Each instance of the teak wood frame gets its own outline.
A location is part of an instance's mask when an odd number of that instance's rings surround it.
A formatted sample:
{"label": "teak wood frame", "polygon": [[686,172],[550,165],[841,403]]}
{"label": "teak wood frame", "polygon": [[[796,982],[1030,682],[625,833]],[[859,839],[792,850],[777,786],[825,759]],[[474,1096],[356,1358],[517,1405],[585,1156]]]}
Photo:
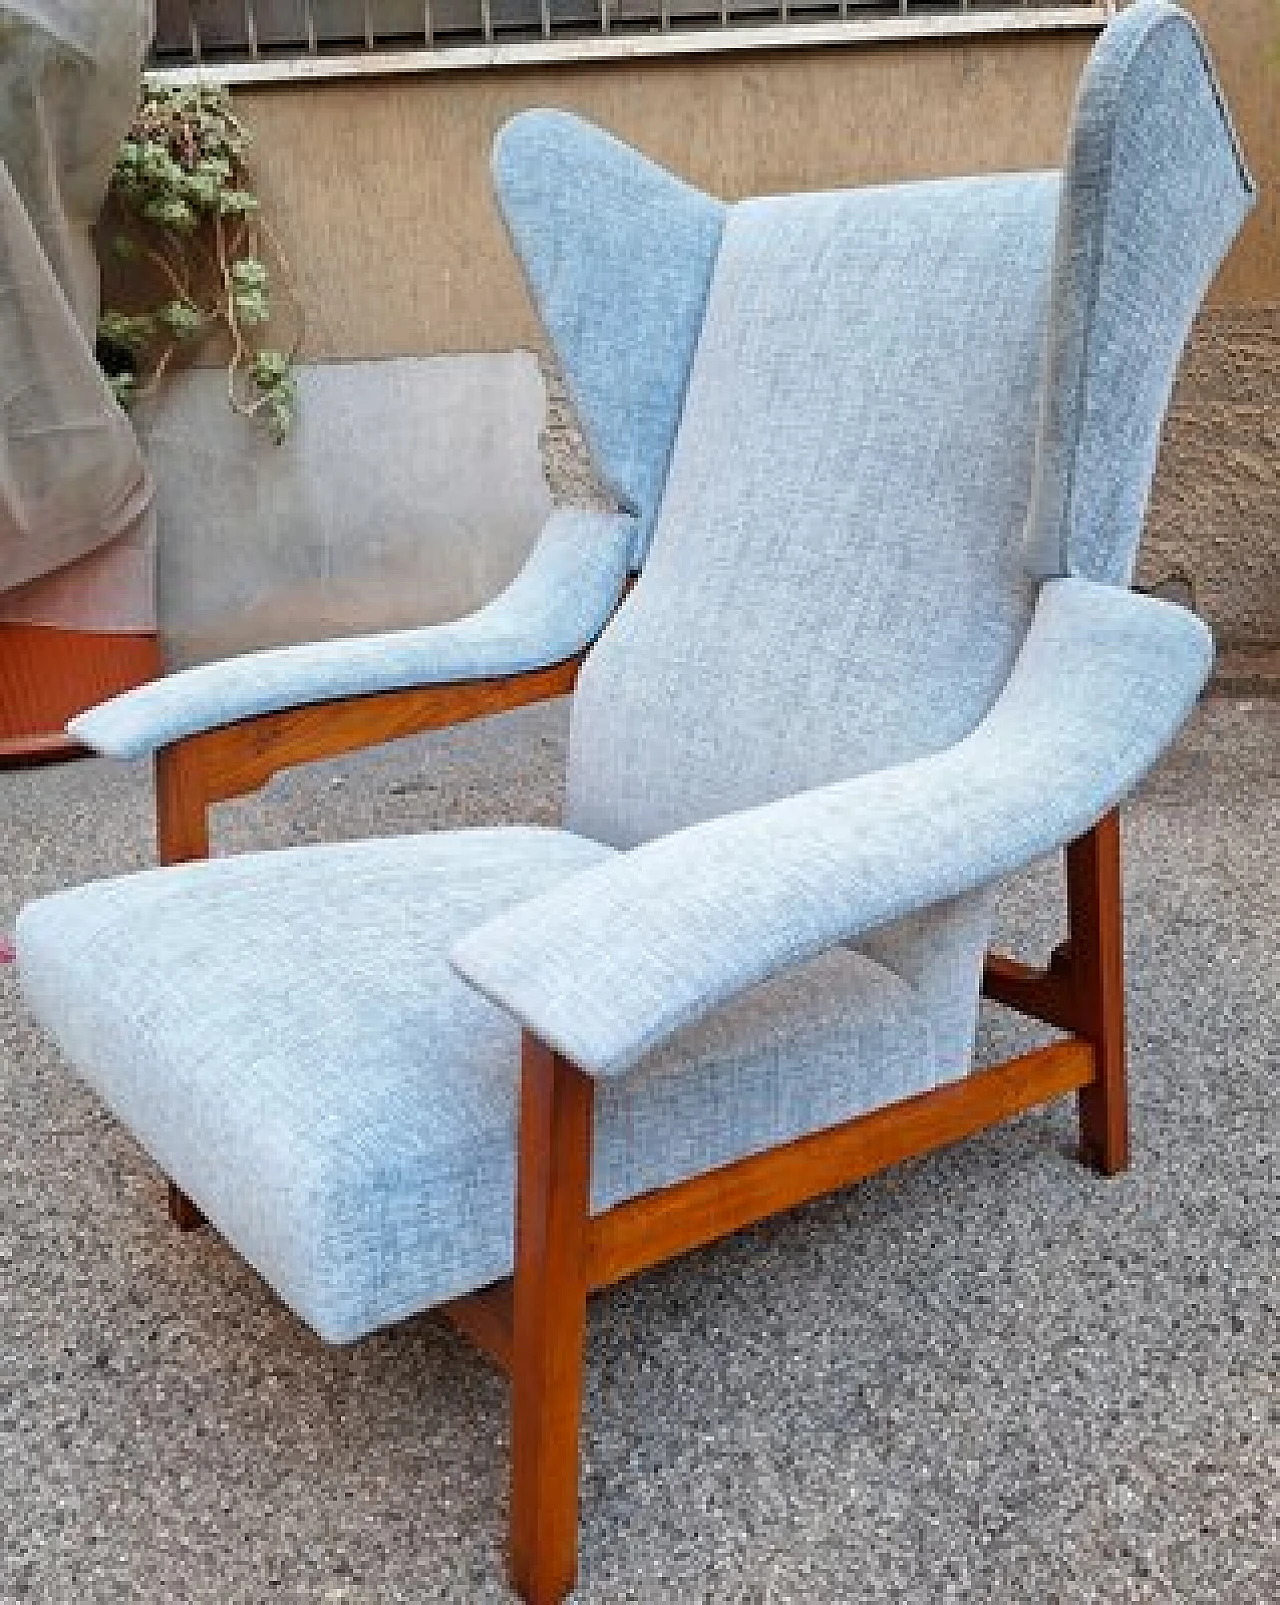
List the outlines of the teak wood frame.
{"label": "teak wood frame", "polygon": [[[1128,1166],[1120,818],[1114,810],[1065,849],[1068,935],[1043,969],[991,954],[982,977],[984,995],[1067,1033],[1050,1045],[846,1123],[591,1215],[589,1205],[594,1082],[528,1033],[523,1039],[514,1277],[448,1305],[444,1314],[510,1377],[512,1391],[511,1575],[529,1605],[553,1605],[572,1589],[577,1570],[578,1458],[588,1295],[630,1275],[1070,1092],[1078,1095],[1081,1158],[1107,1176]],[[273,713],[194,736],[159,752],[156,762],[158,846],[161,862],[171,864],[208,856],[208,807],[255,790],[281,769],[565,694],[573,688],[581,657],[523,675],[357,697]],[[170,1183],[170,1216],[186,1230],[203,1220],[195,1204]]]}

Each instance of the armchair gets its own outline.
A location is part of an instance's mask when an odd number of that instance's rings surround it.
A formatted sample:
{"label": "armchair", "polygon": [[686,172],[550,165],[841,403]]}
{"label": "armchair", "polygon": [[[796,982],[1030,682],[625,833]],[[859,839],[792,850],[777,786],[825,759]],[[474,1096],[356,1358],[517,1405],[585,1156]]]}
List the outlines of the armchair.
{"label": "armchair", "polygon": [[[161,821],[191,821],[206,799],[323,749],[493,706],[516,687],[563,691],[575,677],[566,828],[462,831],[188,863],[59,893],[27,907],[17,930],[22,979],[34,1013],[181,1190],[321,1337],[341,1343],[427,1307],[443,1307],[512,1377],[511,1572],[527,1601],[559,1601],[576,1577],[579,1423],[588,1294],[666,1258],[1049,1099],[1078,1094],[1083,1158],[1107,1175],[1128,1164],[1118,805],[1174,736],[1208,676],[1212,643],[1194,615],[1127,591],[1175,363],[1208,280],[1251,205],[1254,193],[1195,23],[1162,0],[1140,0],[1105,31],[1085,72],[1064,171],[755,200],[723,208],[571,116],[527,112],[506,127],[494,153],[497,193],[602,472],[633,519],[625,550],[568,535],[487,619],[422,634],[409,690],[375,643],[182,676],[84,717],[76,734],[110,752],[158,750]],[[1044,969],[986,955],[994,883],[1054,848],[1066,851],[1068,939]],[[1061,1038],[1006,1065],[971,1068],[979,989],[1061,1030]],[[537,665],[509,643],[561,630],[560,587],[589,598]],[[173,824],[165,856],[200,856],[200,829]],[[630,564],[639,580],[577,668]],[[444,693],[419,689],[428,672],[485,677]]]}

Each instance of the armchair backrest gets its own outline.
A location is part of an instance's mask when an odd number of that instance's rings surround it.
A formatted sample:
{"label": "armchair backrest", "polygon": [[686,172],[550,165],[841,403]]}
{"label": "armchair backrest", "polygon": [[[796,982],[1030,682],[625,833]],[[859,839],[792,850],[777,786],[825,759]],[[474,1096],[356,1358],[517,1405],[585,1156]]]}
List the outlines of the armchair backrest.
{"label": "armchair backrest", "polygon": [[1025,633],[1039,579],[1068,571],[1124,583],[1132,565],[1177,356],[1208,279],[1252,202],[1252,191],[1195,24],[1164,0],[1143,0],[1103,34],[1082,80],[1065,173],[960,180],[747,201],[723,210],[590,128],[558,114],[525,114],[501,138],[495,167],[508,222],[604,470],[654,529],[641,581],[584,666],[574,703],[569,825],[620,846],[817,784],[918,757],[966,736],[1000,693]]}
{"label": "armchair backrest", "polygon": [[650,553],[637,587],[584,666],[574,699],[569,826],[622,847],[711,816],[912,757],[964,736],[996,696],[1024,636],[1033,600],[1020,546],[1032,468],[1058,181],[1052,176],[935,183],[753,201],[733,207],[726,224]]}

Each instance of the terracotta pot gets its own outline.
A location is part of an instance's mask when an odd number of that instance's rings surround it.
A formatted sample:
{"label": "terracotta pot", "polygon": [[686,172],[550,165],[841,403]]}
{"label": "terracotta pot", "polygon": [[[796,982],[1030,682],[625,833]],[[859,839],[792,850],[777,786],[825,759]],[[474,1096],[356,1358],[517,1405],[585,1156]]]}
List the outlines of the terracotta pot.
{"label": "terracotta pot", "polygon": [[84,749],[64,733],[65,723],[84,709],[157,676],[161,671],[160,644],[155,633],[102,633],[32,625],[0,624],[0,765],[9,766],[83,755]]}

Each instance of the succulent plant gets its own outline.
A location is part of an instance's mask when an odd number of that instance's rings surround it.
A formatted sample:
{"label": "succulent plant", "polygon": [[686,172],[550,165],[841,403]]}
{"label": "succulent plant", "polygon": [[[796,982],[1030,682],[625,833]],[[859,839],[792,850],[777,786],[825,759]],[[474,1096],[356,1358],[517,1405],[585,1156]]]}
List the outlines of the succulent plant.
{"label": "succulent plant", "polygon": [[[202,84],[188,87],[145,86],[131,126],[117,153],[110,188],[107,225],[124,307],[106,307],[99,322],[99,348],[116,395],[125,406],[155,389],[172,363],[221,331],[228,343],[228,398],[233,410],[260,422],[278,442],[294,423],[297,394],[293,366],[301,338],[301,313],[285,254],[263,217],[246,162],[251,138],[222,86]],[[285,349],[264,342],[280,304],[284,302],[294,335]]]}

